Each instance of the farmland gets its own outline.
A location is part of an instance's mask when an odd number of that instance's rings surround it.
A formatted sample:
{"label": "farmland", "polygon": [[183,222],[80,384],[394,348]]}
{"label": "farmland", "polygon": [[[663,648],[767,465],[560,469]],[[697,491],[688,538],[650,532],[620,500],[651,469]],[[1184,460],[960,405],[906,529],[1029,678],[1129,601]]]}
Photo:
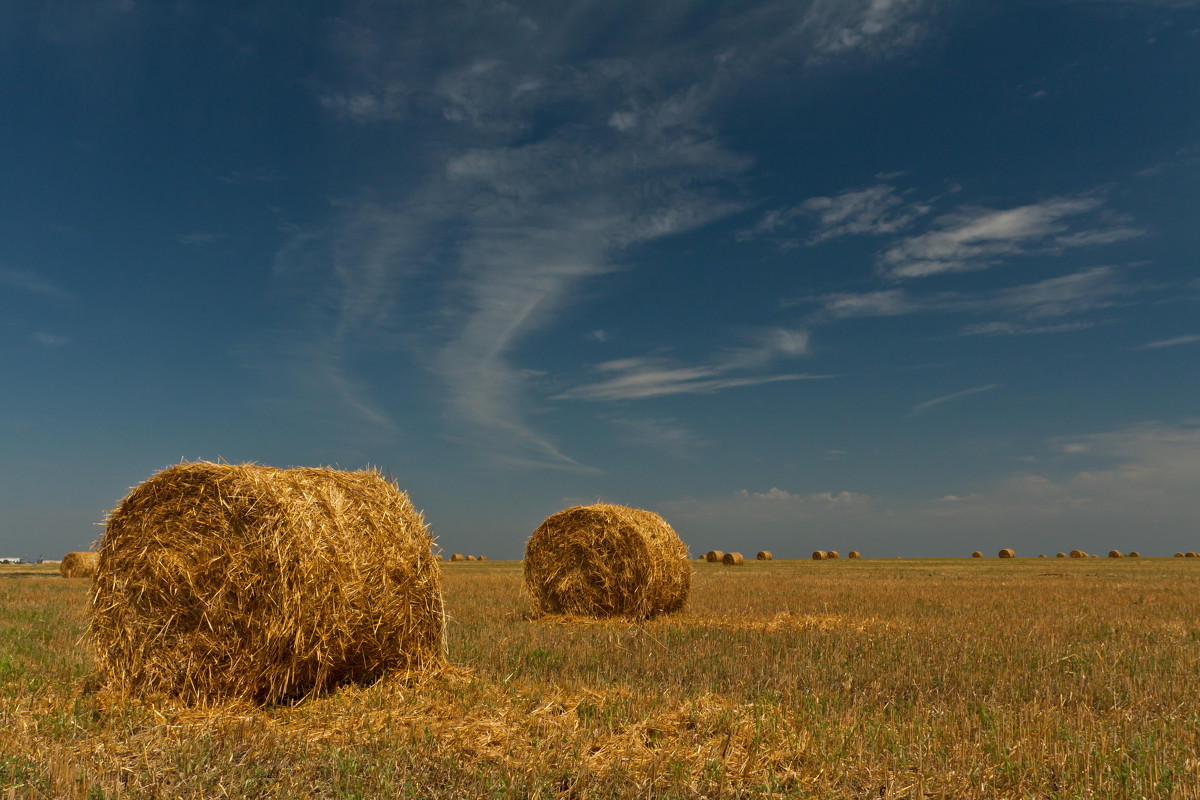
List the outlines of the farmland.
{"label": "farmland", "polygon": [[191,708],[163,699],[127,700],[105,692],[86,644],[87,581],[62,579],[52,567],[0,567],[0,786],[7,797],[747,797],[781,795],[811,798],[1194,798],[1200,794],[1200,563],[1194,559],[1039,559],[869,560],[780,559],[731,567],[696,561],[690,602],[683,612],[641,624],[531,617],[516,561],[444,565],[450,668],[436,674],[398,674],[289,705]]}

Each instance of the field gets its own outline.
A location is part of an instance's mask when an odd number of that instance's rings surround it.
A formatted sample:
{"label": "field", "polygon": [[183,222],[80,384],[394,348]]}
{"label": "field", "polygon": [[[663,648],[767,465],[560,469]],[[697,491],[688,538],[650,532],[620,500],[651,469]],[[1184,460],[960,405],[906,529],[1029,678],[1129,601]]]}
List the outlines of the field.
{"label": "field", "polygon": [[644,624],[530,620],[517,562],[447,564],[444,570],[451,669],[437,675],[398,675],[288,706],[185,708],[164,700],[131,702],[105,694],[85,643],[87,583],[42,567],[0,567],[0,797],[319,797],[323,798],[464,797],[1137,798],[1200,798],[1200,562],[1192,559],[778,561],[732,567],[696,562],[691,601],[683,613]]}

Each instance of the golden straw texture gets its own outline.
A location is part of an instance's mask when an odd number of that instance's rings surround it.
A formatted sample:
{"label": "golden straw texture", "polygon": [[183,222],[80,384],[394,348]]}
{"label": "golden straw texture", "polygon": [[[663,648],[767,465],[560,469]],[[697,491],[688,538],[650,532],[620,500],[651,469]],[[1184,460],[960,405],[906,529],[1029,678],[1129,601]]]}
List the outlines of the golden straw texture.
{"label": "golden straw texture", "polygon": [[741,553],[734,552],[730,552],[725,554],[722,560],[722,563],[727,566],[736,565],[744,565],[744,558]]}
{"label": "golden straw texture", "polygon": [[721,562],[725,554],[723,551],[717,550],[710,550],[704,555],[705,560],[710,563],[717,563]]}
{"label": "golden straw texture", "polygon": [[94,576],[99,562],[99,553],[86,551],[84,552],[70,552],[64,555],[60,562],[59,569],[62,576],[66,578],[89,578]]}
{"label": "golden straw texture", "polygon": [[111,514],[99,547],[100,563],[92,591],[92,633],[102,674],[113,689],[122,692],[166,693],[197,704],[235,700],[270,702],[305,696],[350,681],[369,682],[389,670],[440,665],[444,657],[444,619],[440,567],[430,551],[433,539],[406,495],[374,471],[351,472],[311,468],[281,469],[251,465],[192,463],[167,468],[135,488]]}
{"label": "golden straw texture", "polygon": [[686,547],[663,517],[651,512],[608,503],[568,508],[550,516],[534,531],[526,545],[523,569],[526,586],[537,610],[542,613],[561,613],[581,616],[647,618],[682,608],[689,595],[692,571]]}

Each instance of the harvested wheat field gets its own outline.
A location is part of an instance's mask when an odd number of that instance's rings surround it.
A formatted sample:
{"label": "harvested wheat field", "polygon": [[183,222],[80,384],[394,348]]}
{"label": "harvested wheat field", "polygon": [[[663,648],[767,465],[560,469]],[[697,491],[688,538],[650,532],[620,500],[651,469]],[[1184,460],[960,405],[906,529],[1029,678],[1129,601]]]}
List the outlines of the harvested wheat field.
{"label": "harvested wheat field", "polygon": [[52,566],[0,572],[0,797],[671,798],[759,797],[1008,800],[1023,798],[1200,798],[1200,733],[1195,699],[1200,656],[1200,570],[1191,559],[1155,558],[1073,561],[855,560],[831,569],[806,559],[777,558],[732,569],[697,569],[686,609],[648,621],[534,616],[518,561],[493,561],[444,573],[449,666],[432,675],[397,671],[294,702],[262,705],[234,702],[199,708],[165,697],[128,699],[105,688],[92,649],[82,643],[88,619],[88,585],[60,579]]}

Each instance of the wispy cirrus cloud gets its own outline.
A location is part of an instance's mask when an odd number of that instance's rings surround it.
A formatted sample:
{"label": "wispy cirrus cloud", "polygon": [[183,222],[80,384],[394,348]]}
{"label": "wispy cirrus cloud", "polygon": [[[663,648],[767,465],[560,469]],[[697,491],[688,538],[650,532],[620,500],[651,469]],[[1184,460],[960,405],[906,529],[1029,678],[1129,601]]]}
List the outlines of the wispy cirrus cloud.
{"label": "wispy cirrus cloud", "polygon": [[705,363],[690,366],[662,356],[648,356],[610,360],[596,365],[592,370],[598,379],[578,385],[556,395],[551,399],[577,399],[604,402],[647,399],[682,394],[710,394],[728,389],[787,381],[825,379],[837,376],[802,373],[763,373],[775,361],[799,357],[808,351],[808,332],[782,329],[773,329],[760,333],[757,346],[725,349],[717,352]]}
{"label": "wispy cirrus cloud", "polygon": [[1151,350],[1200,343],[1200,334],[1196,335],[1187,335],[1160,340],[1151,341],[1139,346],[1131,348],[1133,350]]}
{"label": "wispy cirrus cloud", "polygon": [[0,266],[0,283],[13,289],[39,296],[45,299],[61,303],[74,299],[74,295],[57,284],[42,275],[30,271],[13,269]]}
{"label": "wispy cirrus cloud", "polygon": [[1057,323],[1031,322],[1084,314],[1111,307],[1140,290],[1125,280],[1121,268],[1103,265],[1030,283],[988,291],[972,292],[944,292],[921,295],[899,288],[857,293],[834,293],[814,299],[820,306],[808,319],[813,324],[854,318],[889,317],[925,313],[995,314],[1006,315],[1011,319],[977,324],[963,329],[963,335],[1034,333],[1054,333],[1080,329],[1096,324],[1091,320]]}
{"label": "wispy cirrus cloud", "polygon": [[936,219],[932,230],[904,238],[885,249],[879,258],[880,273],[892,279],[911,279],[946,273],[982,270],[1006,258],[1041,253],[1056,253],[1069,249],[1110,244],[1143,235],[1144,231],[1119,218],[1113,219],[1101,214],[1105,201],[1096,195],[1054,198],[1014,208],[961,207]]}
{"label": "wispy cirrus cloud", "polygon": [[1000,388],[1002,384],[994,383],[986,385],[974,387],[919,403],[913,406],[910,412],[911,416],[922,414],[935,407]]}
{"label": "wispy cirrus cloud", "polygon": [[[795,206],[767,211],[755,225],[738,233],[737,238],[742,241],[765,238],[785,247],[795,247],[802,243],[812,245],[847,235],[885,235],[897,233],[909,227],[914,220],[930,211],[930,206],[922,202],[906,200],[893,185],[879,184],[870,187],[845,191],[833,196],[812,197]],[[809,219],[815,222],[816,230],[805,238],[795,236],[796,228]]]}

